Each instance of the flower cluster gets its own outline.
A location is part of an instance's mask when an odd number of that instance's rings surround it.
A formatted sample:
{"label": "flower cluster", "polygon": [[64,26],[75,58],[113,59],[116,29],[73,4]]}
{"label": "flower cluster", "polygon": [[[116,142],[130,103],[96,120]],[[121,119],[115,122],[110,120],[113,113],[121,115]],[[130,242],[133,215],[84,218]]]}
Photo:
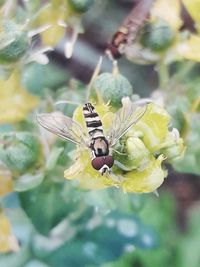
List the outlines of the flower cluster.
{"label": "flower cluster", "polygon": [[[70,168],[65,171],[64,176],[68,179],[77,179],[81,187],[89,189],[101,189],[112,186],[120,187],[126,192],[131,192],[144,193],[155,191],[162,183],[168,172],[162,167],[163,160],[168,160],[172,161],[183,155],[184,149],[183,140],[176,134],[172,134],[178,130],[174,130],[170,131],[168,127],[170,120],[169,114],[161,107],[153,103],[150,103],[144,115],[119,141],[114,148],[113,155],[115,163],[112,169],[113,175],[120,178],[118,181],[102,175],[91,166],[91,158],[89,150],[83,150],[78,146],[73,155],[75,162]],[[99,103],[95,107],[102,121],[103,126],[106,131],[111,123],[114,116],[110,106],[103,103]],[[79,122],[84,130],[85,126],[82,111],[82,107],[81,106],[76,109],[73,117],[75,121]]]}

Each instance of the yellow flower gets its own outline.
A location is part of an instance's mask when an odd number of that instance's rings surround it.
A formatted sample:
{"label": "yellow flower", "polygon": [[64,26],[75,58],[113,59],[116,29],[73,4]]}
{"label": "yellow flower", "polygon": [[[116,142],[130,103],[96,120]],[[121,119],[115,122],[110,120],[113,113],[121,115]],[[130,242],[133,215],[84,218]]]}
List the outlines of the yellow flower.
{"label": "yellow flower", "polygon": [[21,87],[20,78],[20,73],[16,71],[12,73],[12,74],[8,80],[0,80],[0,123],[12,123],[17,122],[22,120],[26,117],[27,113],[31,111],[34,107],[36,107],[38,103],[38,98],[34,96],[31,95],[27,92]]}
{"label": "yellow flower", "polygon": [[124,182],[122,183],[122,187],[125,192],[130,192],[143,193],[152,192],[156,190],[163,182],[167,174],[167,172],[162,169],[161,164],[164,160],[164,156],[160,155],[156,160],[153,156],[148,166],[142,171],[127,172],[124,176],[126,178]]}
{"label": "yellow flower", "polygon": [[[143,135],[143,141],[145,145],[151,152],[155,152],[157,151],[164,140],[167,132],[168,132],[168,125],[170,121],[170,117],[168,113],[161,107],[155,104],[152,103],[148,105],[148,110],[135,126],[133,129],[140,131]],[[129,132],[129,135],[131,135],[131,132]]]}
{"label": "yellow flower", "polygon": [[3,196],[13,191],[12,177],[10,172],[2,169],[1,171],[0,169],[0,196]]}
{"label": "yellow flower", "polygon": [[18,243],[15,237],[12,233],[10,224],[8,220],[2,212],[0,212],[0,252],[2,252],[17,251],[19,248]]}
{"label": "yellow flower", "polygon": [[[196,23],[200,24],[200,14],[199,16],[200,12],[199,14],[200,8],[200,0],[182,0],[183,3],[185,7],[193,19]],[[199,26],[198,24],[197,26]]]}
{"label": "yellow flower", "polygon": [[64,23],[66,15],[66,11],[64,7],[62,5],[58,6],[51,5],[47,5],[41,10],[36,22],[37,26],[43,26],[48,24],[49,28],[41,33],[41,37],[43,42],[45,45],[49,45],[54,47],[64,35],[65,33],[65,25]]}
{"label": "yellow flower", "polygon": [[[175,48],[177,55],[180,58],[184,58],[189,60],[198,61],[199,63],[200,59],[200,48],[199,50],[200,44],[200,36],[193,34],[188,39],[177,44],[177,45]],[[199,11],[200,13],[200,10]]]}
{"label": "yellow flower", "polygon": [[91,164],[91,160],[90,151],[87,150],[83,151],[79,151],[79,149],[76,153],[75,159],[75,163],[69,168],[64,172],[64,177],[67,179],[75,179],[79,181],[79,186],[86,189],[102,189],[111,186],[118,185],[118,183],[113,181],[105,176],[102,176],[98,171],[93,168]]}
{"label": "yellow flower", "polygon": [[153,19],[158,18],[165,20],[169,24],[172,29],[177,30],[179,29],[182,24],[182,21],[180,16],[181,8],[181,4],[179,0],[167,0],[169,1],[163,0],[156,0],[151,10],[151,16]]}
{"label": "yellow flower", "polygon": [[[86,149],[84,150],[79,147],[75,150],[73,158],[75,163],[64,172],[64,177],[71,180],[76,179],[81,187],[88,189],[101,189],[112,186],[121,187],[123,191],[141,193],[145,193],[154,191],[162,184],[164,179],[166,176],[166,171],[162,169],[161,165],[166,156],[158,152],[169,132],[168,125],[170,118],[167,112],[162,108],[152,103],[151,102],[144,116],[140,120],[122,139],[120,145],[125,147],[122,153],[117,156],[118,164],[116,161],[110,175],[102,175],[91,166],[91,152]],[[103,104],[99,104],[95,107],[101,119],[105,130],[108,129],[114,116],[114,113],[110,111],[110,106]],[[78,107],[75,112],[73,118],[76,121],[80,123],[84,130],[86,130],[85,123],[82,112],[82,107]],[[126,166],[126,155],[123,154],[124,151],[130,155],[127,162],[128,166]],[[143,165],[143,157],[139,156],[140,151],[147,159]],[[114,153],[114,160],[118,152]],[[125,171],[121,166],[128,169]],[[136,139],[136,143],[132,144]],[[136,151],[132,151],[132,147]],[[156,157],[154,156],[154,152],[156,153]],[[138,160],[142,162],[141,165]],[[116,145],[115,149],[118,149]],[[141,152],[141,147],[143,148]]]}

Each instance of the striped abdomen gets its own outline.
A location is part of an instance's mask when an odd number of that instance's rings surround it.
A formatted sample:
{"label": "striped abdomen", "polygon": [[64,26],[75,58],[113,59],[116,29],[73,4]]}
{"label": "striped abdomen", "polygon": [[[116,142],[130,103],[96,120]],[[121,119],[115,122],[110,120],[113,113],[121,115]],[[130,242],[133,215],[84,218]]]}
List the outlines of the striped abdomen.
{"label": "striped abdomen", "polygon": [[83,114],[85,118],[85,120],[89,135],[93,138],[100,137],[104,137],[102,123],[98,115],[98,114],[95,109],[92,105],[91,103],[88,103],[84,105],[83,110]]}
{"label": "striped abdomen", "polygon": [[95,109],[91,103],[86,103],[83,107],[83,114],[85,119],[88,132],[91,138],[91,142],[90,147],[94,153],[95,156],[97,157],[104,156],[109,154],[109,149],[108,142],[104,135],[103,130],[102,122],[101,121],[98,114]]}

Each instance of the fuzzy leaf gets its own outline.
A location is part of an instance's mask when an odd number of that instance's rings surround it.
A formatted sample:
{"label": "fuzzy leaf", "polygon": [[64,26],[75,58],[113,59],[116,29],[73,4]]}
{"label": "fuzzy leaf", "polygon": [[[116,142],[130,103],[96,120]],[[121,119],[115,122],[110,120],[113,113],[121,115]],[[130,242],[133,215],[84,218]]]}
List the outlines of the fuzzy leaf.
{"label": "fuzzy leaf", "polygon": [[41,234],[48,235],[49,231],[55,226],[64,218],[65,218],[70,211],[75,208],[73,207],[75,206],[67,205],[63,195],[62,194],[63,184],[59,183],[53,183],[49,181],[47,177],[40,186],[34,189],[27,191],[19,193],[19,197],[21,204],[22,208],[23,208],[35,227]]}

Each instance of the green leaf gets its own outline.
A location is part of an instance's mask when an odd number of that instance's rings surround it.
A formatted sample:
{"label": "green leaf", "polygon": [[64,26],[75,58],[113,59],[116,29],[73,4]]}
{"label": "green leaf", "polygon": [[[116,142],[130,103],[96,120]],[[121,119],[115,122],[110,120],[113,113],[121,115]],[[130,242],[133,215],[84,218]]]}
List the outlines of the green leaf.
{"label": "green leaf", "polygon": [[50,266],[38,260],[33,260],[31,261],[27,264],[23,267],[50,267]]}
{"label": "green leaf", "polygon": [[49,171],[53,170],[55,167],[59,158],[59,157],[64,150],[64,147],[53,147],[46,163],[46,170]]}
{"label": "green leaf", "polygon": [[71,204],[71,200],[67,206],[67,202],[62,194],[63,187],[63,183],[53,183],[46,177],[42,184],[36,188],[31,190],[19,193],[19,197],[22,207],[32,222],[35,227],[41,234],[48,235],[49,231],[54,227],[64,218],[76,207]]}
{"label": "green leaf", "polygon": [[28,50],[29,45],[29,41],[28,36],[24,29],[26,28],[21,26],[23,25],[17,25],[14,21],[10,20],[2,20],[0,25],[1,29],[0,51],[0,60],[1,64],[7,64],[14,63],[22,58],[24,55]]}
{"label": "green leaf", "polygon": [[33,174],[35,175],[29,174],[25,174],[21,176],[14,180],[14,190],[20,192],[29,190],[34,188],[38,186],[43,180],[45,175],[43,174],[45,173],[40,173],[36,174]]}
{"label": "green leaf", "polygon": [[188,215],[188,223],[187,232],[183,235],[180,238],[178,244],[179,244],[177,249],[178,259],[178,266],[185,267],[189,266],[194,267],[199,267],[200,261],[200,251],[199,247],[200,239],[200,230],[199,226],[200,214],[200,207],[199,205],[195,205],[189,210]]}
{"label": "green leaf", "polygon": [[21,248],[19,252],[5,255],[0,255],[0,266],[3,267],[20,267],[24,266],[24,265],[31,257],[31,255],[29,249],[26,247],[22,248]]}
{"label": "green leaf", "polygon": [[198,114],[194,114],[190,119],[190,128],[186,138],[186,149],[184,158],[180,161],[175,164],[174,165],[175,169],[181,172],[197,174],[198,176],[200,173],[200,145],[199,141],[200,137],[200,125],[199,116]]}
{"label": "green leaf", "polygon": [[46,258],[42,259],[47,262],[52,266],[57,266],[61,267],[72,266],[80,267],[93,264],[98,266],[108,261],[112,261],[118,258],[127,250],[132,249],[136,246],[144,247],[146,241],[143,242],[145,234],[146,240],[152,240],[151,245],[146,247],[147,248],[153,247],[157,245],[157,237],[154,232],[152,228],[147,227],[140,222],[136,217],[131,215],[127,215],[123,213],[116,212],[112,212],[104,217],[102,224],[92,227],[88,227],[79,232],[78,236],[74,239],[67,242],[62,246],[56,250],[50,255]]}

